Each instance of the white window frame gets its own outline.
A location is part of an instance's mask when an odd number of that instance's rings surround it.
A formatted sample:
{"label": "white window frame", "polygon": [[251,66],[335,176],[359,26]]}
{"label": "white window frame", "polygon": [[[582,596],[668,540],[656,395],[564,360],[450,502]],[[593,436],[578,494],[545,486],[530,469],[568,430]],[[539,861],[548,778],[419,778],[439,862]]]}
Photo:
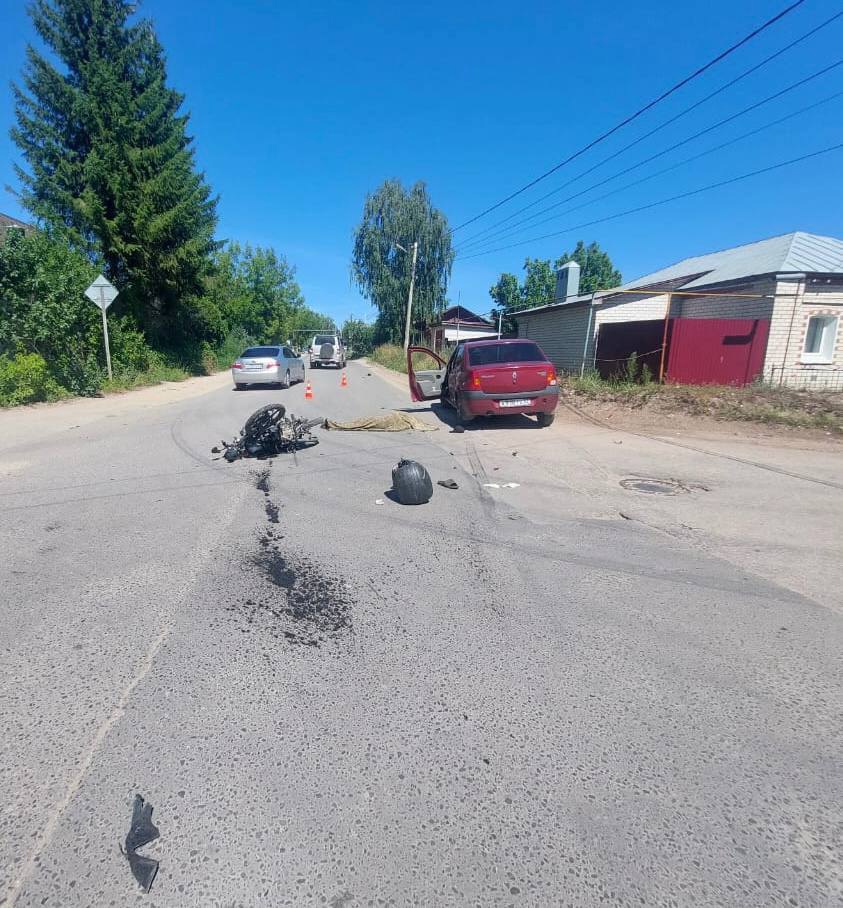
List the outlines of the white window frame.
{"label": "white window frame", "polygon": [[[839,328],[840,316],[827,313],[816,313],[809,316],[806,325],[806,329],[801,356],[801,362],[807,364],[832,364],[834,361],[834,356],[836,348],[837,336]],[[832,334],[831,341],[828,345],[828,352],[808,352],[804,349],[809,337],[811,320],[816,318],[833,321]],[[823,340],[825,337],[825,332],[823,332]]]}

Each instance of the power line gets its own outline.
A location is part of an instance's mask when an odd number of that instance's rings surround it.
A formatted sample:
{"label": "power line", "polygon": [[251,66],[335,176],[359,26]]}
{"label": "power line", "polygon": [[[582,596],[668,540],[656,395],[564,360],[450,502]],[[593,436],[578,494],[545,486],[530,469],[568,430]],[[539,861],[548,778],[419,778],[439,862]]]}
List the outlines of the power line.
{"label": "power line", "polygon": [[465,242],[471,242],[491,232],[494,228],[506,223],[587,175],[654,135],[752,74],[843,16],[843,9],[801,36],[725,83],[701,99],[676,114],[566,182],[468,238]]}
{"label": "power line", "polygon": [[474,253],[463,258],[468,259],[525,245],[543,240],[643,211],[729,185],[828,153],[843,149],[843,142],[791,159],[734,177],[650,203],[547,234],[505,246]]}
{"label": "power line", "polygon": [[843,90],[812,104],[799,109],[778,119],[774,120],[741,135],[682,160],[633,182],[629,183],[575,206],[570,207],[559,213],[535,224],[536,227],[560,217],[644,183],[673,170],[741,141],[754,136],[764,131],[843,96]]}
{"label": "power line", "polygon": [[476,221],[532,187],[641,116],[645,113],[750,41],[805,2],[805,0],[797,0],[791,4],[705,64],[670,88],[582,148],[501,200],[453,229],[453,233]]}
{"label": "power line", "polygon": [[[485,237],[463,244],[462,249],[483,246],[497,237],[516,234],[524,225],[531,223],[534,219],[615,179],[641,167],[701,137],[818,78],[843,64],[843,57],[834,63],[721,120],[626,168],[613,174],[594,184],[541,210],[518,222]],[[546,223],[550,218],[537,223]]]}

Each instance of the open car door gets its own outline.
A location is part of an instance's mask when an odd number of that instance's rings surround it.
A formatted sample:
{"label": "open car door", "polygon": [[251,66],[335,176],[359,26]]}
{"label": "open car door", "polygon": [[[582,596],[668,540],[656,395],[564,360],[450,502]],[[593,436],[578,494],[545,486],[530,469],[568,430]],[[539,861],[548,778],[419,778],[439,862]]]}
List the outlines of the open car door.
{"label": "open car door", "polygon": [[[442,383],[445,374],[446,362],[433,351],[427,348],[410,346],[407,351],[407,368],[411,397],[412,401],[420,401],[438,399],[441,393]],[[437,368],[414,368],[413,358],[415,353],[420,364],[426,365],[430,362],[438,364]],[[423,362],[422,357],[427,361]]]}

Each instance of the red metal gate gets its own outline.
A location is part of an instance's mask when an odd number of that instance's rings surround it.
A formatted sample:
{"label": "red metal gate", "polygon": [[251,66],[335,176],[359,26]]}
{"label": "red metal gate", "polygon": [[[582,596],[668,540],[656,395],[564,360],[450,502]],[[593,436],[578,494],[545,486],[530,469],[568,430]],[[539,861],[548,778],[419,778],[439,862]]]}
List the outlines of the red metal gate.
{"label": "red metal gate", "polygon": [[746,385],[755,380],[762,372],[769,330],[769,319],[710,319],[672,318],[666,375],[668,381],[681,384],[699,384]]}

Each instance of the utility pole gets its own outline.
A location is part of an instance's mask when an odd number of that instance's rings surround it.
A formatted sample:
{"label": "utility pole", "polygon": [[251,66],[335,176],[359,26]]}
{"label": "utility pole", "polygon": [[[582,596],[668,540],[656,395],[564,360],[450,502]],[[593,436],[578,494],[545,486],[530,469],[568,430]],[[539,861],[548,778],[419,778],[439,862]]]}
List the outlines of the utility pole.
{"label": "utility pole", "polygon": [[[418,241],[413,242],[413,249],[410,284],[409,288],[405,326],[404,345],[404,352],[408,351],[410,336],[410,330],[412,309],[414,286],[414,282],[418,248]],[[408,250],[396,243],[396,246],[406,253]]]}
{"label": "utility pole", "polygon": [[499,311],[498,320],[498,329],[497,336],[499,340],[501,339],[502,327],[503,310],[502,307]]}

